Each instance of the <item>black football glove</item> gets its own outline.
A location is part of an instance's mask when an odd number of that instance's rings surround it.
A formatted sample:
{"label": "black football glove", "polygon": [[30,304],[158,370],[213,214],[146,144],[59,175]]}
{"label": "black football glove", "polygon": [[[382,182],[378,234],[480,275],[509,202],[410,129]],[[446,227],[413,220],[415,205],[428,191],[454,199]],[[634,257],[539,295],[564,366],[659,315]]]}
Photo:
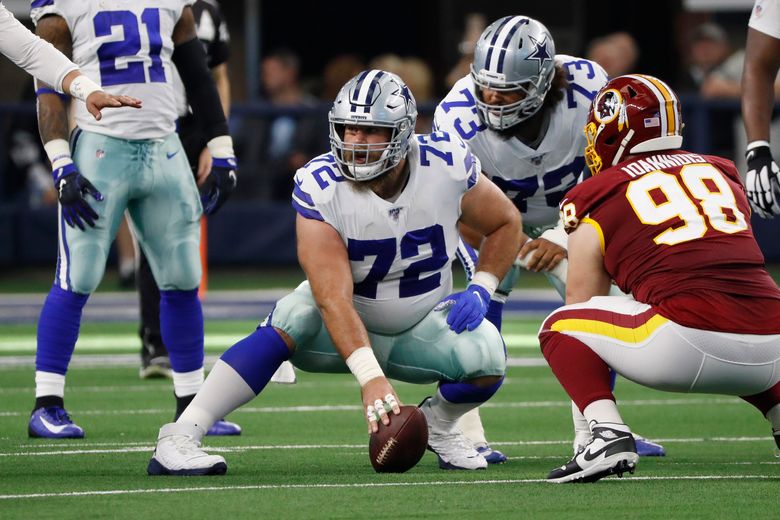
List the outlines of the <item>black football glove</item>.
{"label": "black football glove", "polygon": [[65,221],[70,227],[77,227],[83,231],[85,223],[94,228],[98,215],[86,200],[86,195],[90,195],[97,201],[103,201],[103,195],[93,186],[91,182],[80,174],[72,162],[53,171],[54,182],[58,193],[58,199],[62,209],[62,214]]}
{"label": "black football glove", "polygon": [[769,145],[761,145],[747,148],[746,156],[748,169],[746,177],[746,190],[751,206],[758,215],[764,218],[772,218],[780,213],[780,202],[778,198],[780,169],[772,157]]}
{"label": "black football glove", "polygon": [[221,206],[225,203],[235,188],[237,183],[236,171],[237,171],[237,163],[235,157],[218,158],[214,157],[212,161],[212,166],[211,171],[204,185],[201,198],[205,215],[211,215],[217,212]]}

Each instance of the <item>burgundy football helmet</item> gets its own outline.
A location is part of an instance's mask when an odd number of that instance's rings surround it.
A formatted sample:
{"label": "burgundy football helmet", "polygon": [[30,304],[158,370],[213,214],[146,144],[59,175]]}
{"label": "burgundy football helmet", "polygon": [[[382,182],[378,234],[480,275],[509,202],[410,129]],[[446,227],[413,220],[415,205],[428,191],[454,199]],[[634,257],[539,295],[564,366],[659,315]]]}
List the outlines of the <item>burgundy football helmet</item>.
{"label": "burgundy football helmet", "polygon": [[586,136],[585,160],[592,174],[597,174],[604,168],[608,168],[621,162],[626,155],[661,150],[676,149],[682,146],[682,125],[680,102],[676,94],[666,83],[652,76],[634,74],[615,77],[602,88],[594,99],[584,131]]}

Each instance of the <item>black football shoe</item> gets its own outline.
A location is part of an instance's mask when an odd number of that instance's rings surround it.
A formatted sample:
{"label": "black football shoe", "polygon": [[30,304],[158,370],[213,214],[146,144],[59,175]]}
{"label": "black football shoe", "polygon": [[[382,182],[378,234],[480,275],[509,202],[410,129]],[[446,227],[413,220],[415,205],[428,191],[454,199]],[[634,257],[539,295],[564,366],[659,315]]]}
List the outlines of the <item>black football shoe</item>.
{"label": "black football shoe", "polygon": [[602,478],[616,473],[620,478],[626,471],[633,474],[639,457],[637,453],[635,441],[630,431],[622,431],[627,426],[609,423],[595,423],[592,428],[592,438],[573,458],[564,465],[551,471],[547,478],[548,482],[556,483],[579,482],[595,482]]}

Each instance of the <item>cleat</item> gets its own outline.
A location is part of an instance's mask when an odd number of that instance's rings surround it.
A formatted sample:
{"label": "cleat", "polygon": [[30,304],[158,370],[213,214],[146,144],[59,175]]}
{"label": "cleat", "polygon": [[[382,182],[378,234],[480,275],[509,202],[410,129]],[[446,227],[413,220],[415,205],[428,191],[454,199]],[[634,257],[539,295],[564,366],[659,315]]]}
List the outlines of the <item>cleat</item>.
{"label": "cleat", "polygon": [[200,448],[200,439],[203,434],[203,430],[194,425],[170,423],[163,426],[160,430],[156,448],[147,468],[147,473],[154,476],[159,475],[188,476],[222,475],[226,473],[227,466],[223,456],[209,455]]}
{"label": "cleat", "polygon": [[477,452],[481,454],[489,464],[503,464],[508,460],[506,455],[501,452],[497,450],[492,449],[489,445],[484,443],[473,445]]}
{"label": "cleat", "polygon": [[294,367],[289,361],[284,361],[272,376],[270,381],[274,383],[281,384],[294,384],[297,382],[297,378]]}
{"label": "cleat", "polygon": [[222,419],[215,422],[207,432],[206,435],[211,436],[237,436],[242,434],[242,428],[238,424]]}
{"label": "cleat", "polygon": [[659,444],[651,441],[637,434],[633,434],[635,441],[637,454],[641,457],[651,457],[655,456],[660,457],[666,456],[665,448]]}
{"label": "cleat", "polygon": [[[630,432],[615,428],[611,423],[595,423],[592,429],[592,440],[569,461],[564,465],[551,471],[547,478],[548,482],[558,483],[575,482],[591,483],[613,474],[620,476],[626,472],[633,473],[639,457],[636,451],[636,445],[634,438]],[[624,425],[613,425],[624,427]]]}
{"label": "cleat", "polygon": [[69,415],[65,409],[59,406],[37,408],[31,415],[28,425],[28,436],[32,438],[52,438],[56,439],[69,438],[84,438],[84,430],[80,427],[72,422]]}
{"label": "cleat", "polygon": [[431,398],[426,398],[419,407],[425,416],[428,426],[428,449],[437,455],[438,462],[440,469],[459,470],[473,470],[486,469],[488,464],[484,457],[476,450],[461,431],[453,426],[437,418],[430,405]]}
{"label": "cleat", "polygon": [[142,339],[141,354],[141,367],[139,370],[139,376],[141,379],[162,378],[167,378],[172,379],[173,373],[168,353],[160,339],[153,341],[145,329]]}

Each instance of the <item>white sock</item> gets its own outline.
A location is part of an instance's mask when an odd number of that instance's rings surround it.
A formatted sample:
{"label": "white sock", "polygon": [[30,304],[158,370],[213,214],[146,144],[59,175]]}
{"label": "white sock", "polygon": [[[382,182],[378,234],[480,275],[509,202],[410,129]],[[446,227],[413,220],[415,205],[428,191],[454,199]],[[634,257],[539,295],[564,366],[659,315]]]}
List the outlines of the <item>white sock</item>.
{"label": "white sock", "polygon": [[49,395],[53,396],[64,397],[65,375],[41,371],[35,371],[35,379],[36,389],[35,394],[36,398]]}
{"label": "white sock", "polygon": [[454,429],[458,420],[469,411],[477,407],[481,403],[451,403],[444,398],[439,389],[437,389],[436,393],[430,400],[430,407],[434,417],[440,422],[445,431],[450,431]]}
{"label": "white sock", "polygon": [[780,432],[780,404],[777,404],[767,412],[766,416],[767,420],[772,424],[773,432]]}
{"label": "white sock", "polygon": [[572,416],[575,434],[586,432],[590,435],[590,429],[588,423],[588,421],[579,409],[576,404],[572,401],[571,405],[572,411]]}
{"label": "white sock", "polygon": [[119,263],[119,271],[120,275],[124,276],[128,276],[134,273],[136,268],[135,265],[135,258],[127,258],[125,259],[121,259]]}
{"label": "white sock", "polygon": [[200,369],[185,373],[173,372],[173,376],[174,392],[177,397],[181,397],[196,394],[203,384],[204,378],[204,370],[202,366]]}
{"label": "white sock", "polygon": [[176,422],[194,424],[204,431],[208,430],[215,421],[222,418],[242,405],[252,400],[256,395],[240,375],[229,365],[221,360],[217,360],[201,388]]}
{"label": "white sock", "polygon": [[609,399],[603,399],[592,402],[583,410],[583,414],[588,423],[594,421],[598,423],[608,423],[625,424],[620,415],[615,402]]}
{"label": "white sock", "polygon": [[467,412],[461,416],[457,423],[457,427],[461,429],[464,434],[475,445],[482,444],[487,445],[487,441],[484,432],[484,430],[479,413],[479,408],[477,407]]}

